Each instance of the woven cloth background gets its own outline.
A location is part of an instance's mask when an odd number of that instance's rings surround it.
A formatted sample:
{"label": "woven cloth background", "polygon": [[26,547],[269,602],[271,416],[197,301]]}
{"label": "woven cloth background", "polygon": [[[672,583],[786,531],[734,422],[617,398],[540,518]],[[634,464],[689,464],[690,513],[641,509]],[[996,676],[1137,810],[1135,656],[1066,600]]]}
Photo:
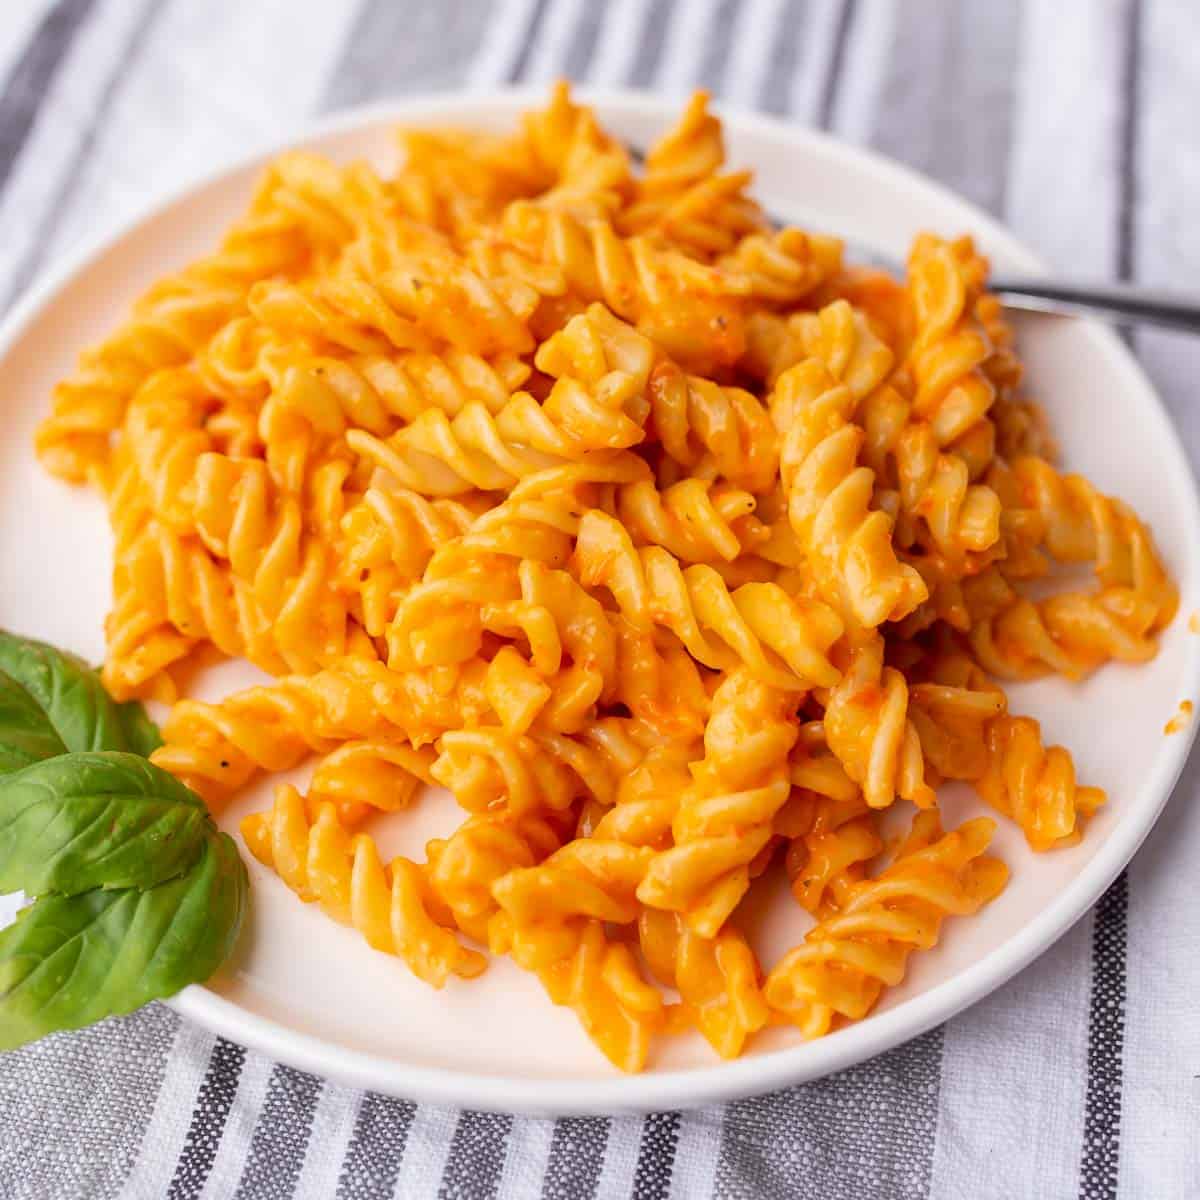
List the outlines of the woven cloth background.
{"label": "woven cloth background", "polygon": [[[0,28],[0,308],[79,241],[99,236],[150,200],[244,148],[284,135],[315,114],[405,92],[543,82],[561,74],[592,84],[648,87],[678,96],[704,84],[725,104],[763,109],[874,147],[922,169],[996,213],[1063,273],[1200,288],[1200,55],[1200,3],[1176,0],[297,0],[5,0]],[[551,1121],[438,1110],[335,1085],[282,1066],[182,1022],[162,1006],[0,1057],[0,1196],[54,1200],[82,1197],[366,1200],[387,1197],[855,1197],[1194,1197],[1200,1195],[1200,913],[1194,890],[1200,851],[1200,776],[1194,760],[1154,835],[1099,905],[1053,951],[999,992],[944,1027],[858,1068],[809,1086],[701,1112]],[[1171,407],[1195,462],[1200,455],[1200,340],[1138,331],[1134,345]]]}

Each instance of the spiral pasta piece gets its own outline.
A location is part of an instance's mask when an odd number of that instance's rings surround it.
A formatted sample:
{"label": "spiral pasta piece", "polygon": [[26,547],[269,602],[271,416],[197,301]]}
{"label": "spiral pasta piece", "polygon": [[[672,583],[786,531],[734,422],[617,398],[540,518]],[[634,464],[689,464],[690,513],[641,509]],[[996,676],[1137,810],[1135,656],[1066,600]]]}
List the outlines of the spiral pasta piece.
{"label": "spiral pasta piece", "polygon": [[625,617],[638,629],[659,625],[671,630],[699,663],[724,671],[742,665],[764,682],[787,691],[833,684],[840,674],[828,657],[829,649],[841,634],[844,626],[832,609],[819,602],[791,596],[773,583],[748,583],[730,591],[718,573],[704,563],[681,569],[677,560],[661,547],[634,548],[626,528],[605,513],[594,509],[581,520],[573,560],[573,571],[585,585],[607,587]]}
{"label": "spiral pasta piece", "polygon": [[[836,299],[845,299],[856,310],[862,313],[873,334],[884,341],[898,363],[905,361],[914,335],[914,316],[905,284],[884,270],[874,267],[860,265],[844,266],[834,276],[821,285],[808,303],[809,307],[820,310]],[[811,326],[811,320],[804,314],[791,314],[786,323],[796,326]]]}
{"label": "spiral pasta piece", "polygon": [[269,373],[276,363],[289,355],[289,343],[247,313],[239,313],[219,328],[196,355],[193,364],[195,373],[214,400],[231,409],[235,406],[245,412],[256,411],[270,391]]}
{"label": "spiral pasta piece", "polygon": [[152,520],[126,542],[118,541],[113,577],[114,605],[105,623],[108,652],[102,674],[106,687],[118,700],[148,694],[162,675],[206,640],[226,654],[248,657],[264,670],[280,673],[287,668],[277,649],[268,618],[256,601],[249,584],[229,578],[196,539],[182,539]]}
{"label": "spiral pasta piece", "polygon": [[486,685],[517,703],[518,694],[534,686],[540,693],[535,706],[520,704],[523,714],[500,715],[509,732],[524,732],[545,705],[557,716],[553,727],[566,729],[567,713],[575,710],[580,720],[595,701],[612,695],[617,679],[617,635],[603,607],[564,571],[553,570],[533,559],[524,559],[516,569],[479,571],[424,582],[410,590],[388,633],[392,669],[450,664],[467,660],[481,652],[485,634],[516,642],[522,651],[506,646],[492,659],[488,677],[502,671],[508,683],[497,680]]}
{"label": "spiral pasta piece", "polygon": [[674,845],[654,856],[636,893],[643,904],[683,914],[690,928],[705,937],[714,937],[749,888],[750,866],[774,835],[773,820],[790,795],[788,756],[798,732],[789,695],[771,688],[744,671],[729,673],[714,694],[712,712],[704,735],[705,757],[695,769],[695,783],[683,796],[672,824]]}
{"label": "spiral pasta piece", "polygon": [[618,784],[613,805],[594,804],[584,805],[578,824],[578,834],[659,850],[668,848],[672,840],[672,824],[679,807],[680,798],[693,782],[690,767],[702,754],[702,745],[697,741],[673,740],[645,747],[641,758],[624,772]]}
{"label": "spiral pasta piece", "polygon": [[983,775],[988,763],[988,732],[993,722],[1007,715],[1007,700],[1003,693],[969,657],[954,648],[948,650],[943,647],[935,652],[932,670],[922,671],[910,690],[910,719],[920,738],[923,756],[932,778],[974,780]]}
{"label": "spiral pasta piece", "polygon": [[[349,620],[346,603],[334,586],[331,543],[342,515],[349,465],[335,460],[315,467],[302,497],[280,496],[260,459],[235,459],[205,448],[208,438],[185,413],[193,391],[178,391],[169,376],[160,374],[148,383],[130,407],[130,430],[113,462],[116,478],[109,502],[115,531],[114,608],[108,623],[110,683],[125,695],[144,692],[168,663],[145,645],[189,647],[208,641],[226,655],[244,656],[272,674],[307,670],[348,653],[374,653]],[[176,427],[168,418],[157,429],[147,410],[164,411],[174,406],[182,418]]]}
{"label": "spiral pasta piece", "polygon": [[481,506],[467,498],[430,500],[408,489],[378,486],[368,489],[360,501],[344,514],[340,524],[341,546],[335,579],[338,590],[358,598],[355,615],[369,637],[383,637],[408,587],[421,577],[437,548],[464,534],[478,517]]}
{"label": "spiral pasta piece", "polygon": [[[979,368],[995,388],[995,399],[989,414],[990,430],[984,440],[994,438],[995,453],[1003,459],[1010,460],[1032,454],[1053,461],[1057,456],[1057,449],[1044,414],[1036,404],[1018,394],[1024,370],[1014,351],[1014,332],[1004,315],[1003,303],[995,296],[980,290],[989,270],[989,264],[976,250],[971,238],[965,237],[944,244],[957,261],[967,292],[975,297],[971,313],[988,340],[991,350]],[[962,454],[971,438],[958,443],[955,450]],[[975,427],[976,436],[982,432],[983,425]]]}
{"label": "spiral pasta piece", "polygon": [[682,562],[734,561],[751,544],[768,532],[757,522],[750,523],[756,502],[750,492],[689,477],[661,491],[649,479],[628,484],[618,488],[615,514],[638,543],[663,546]]}
{"label": "spiral pasta piece", "polygon": [[800,905],[821,921],[841,908],[857,884],[864,878],[867,864],[883,850],[883,844],[875,815],[867,806],[859,794],[847,803],[826,799],[816,804],[808,832],[791,840],[785,859],[785,867],[793,893]]}
{"label": "spiral pasta piece", "polygon": [[461,535],[438,547],[425,572],[424,579],[427,583],[487,567],[502,569],[516,559],[534,559],[556,568],[567,561],[582,515],[621,485],[648,480],[649,468],[637,454],[624,452],[548,468],[526,477],[509,492],[507,499],[481,513]]}
{"label": "spiral pasta piece", "polygon": [[426,244],[400,254],[381,271],[362,271],[353,257],[344,259],[338,269],[312,281],[261,280],[253,285],[247,297],[248,308],[257,319],[283,336],[303,339],[318,338],[352,353],[431,352],[443,344],[480,357],[526,354],[535,347],[528,323],[541,298],[535,290],[519,280],[501,277],[485,278],[453,250]]}
{"label": "spiral pasta piece", "polygon": [[655,197],[675,198],[688,192],[697,183],[710,178],[725,164],[726,154],[721,121],[709,111],[710,93],[698,89],[691,97],[673,126],[657,138],[646,154],[644,172],[637,185],[637,198],[631,208],[635,208],[638,201]]}
{"label": "spiral pasta piece", "polygon": [[1134,628],[1144,634],[1156,632],[1171,620],[1178,606],[1178,592],[1161,562],[1148,530],[1126,504],[1102,495],[1091,483],[1077,475],[1062,476],[1047,461],[1027,456],[1011,463],[1011,474],[1029,508],[1041,515],[1044,525],[1044,544],[1049,553],[1061,562],[1092,562],[1101,593],[1107,593],[1111,605],[1124,601]]}
{"label": "spiral pasta piece", "polygon": [[710,700],[701,671],[679,639],[663,629],[649,630],[639,629],[622,617],[613,617],[612,622],[617,641],[617,657],[612,695],[613,701],[625,706],[633,716],[664,735],[690,740],[701,735],[709,712]]}
{"label": "spiral pasta piece", "polygon": [[613,924],[632,924],[638,917],[637,889],[655,852],[651,848],[595,836],[574,839],[536,866],[515,869],[494,882],[491,893],[509,919],[512,939],[511,954],[526,969],[537,970],[554,963],[572,950],[585,923],[593,920]]}
{"label": "spiral pasta piece", "polygon": [[700,478],[719,476],[735,486],[756,494],[768,492],[775,483],[778,464],[778,436],[764,405],[749,392],[687,374],[672,362],[660,362],[651,375],[648,394],[651,406],[650,430],[674,465]]}
{"label": "spiral pasta piece", "polygon": [[392,182],[393,197],[401,210],[411,219],[459,239],[470,235],[486,222],[494,220],[504,205],[519,197],[535,195],[553,183],[554,172],[536,156],[527,139],[520,134],[496,135],[447,128],[401,130],[400,138],[405,164]]}
{"label": "spiral pasta piece", "polygon": [[627,1073],[643,1069],[653,1037],[665,1028],[665,1012],[661,993],[644,979],[629,946],[608,941],[601,921],[587,921],[571,952],[537,973],[553,1003],[572,1008],[588,1035],[614,1066]]}
{"label": "spiral pasta piece", "polygon": [[339,823],[333,804],[320,804],[315,820],[310,823],[304,800],[294,788],[284,784],[277,789],[272,810],[247,816],[241,826],[244,841],[258,860],[272,869],[305,902],[316,902],[329,916],[358,930],[373,949],[401,958],[418,978],[438,989],[453,975],[472,979],[486,968],[485,956],[462,945],[444,920],[439,922],[438,903],[422,867],[401,857],[385,867],[373,842],[366,834],[351,834]]}
{"label": "spiral pasta piece", "polygon": [[[371,230],[386,228],[393,213],[394,198],[387,184],[370,165],[360,160],[343,166],[310,151],[288,151],[270,163],[250,212],[265,208],[286,213],[290,223],[301,232],[312,256],[304,265],[316,267],[332,261],[355,238]],[[243,265],[246,276],[256,278],[281,274],[248,260]]]}
{"label": "spiral pasta piece", "polygon": [[751,313],[745,323],[745,347],[738,365],[748,375],[767,388],[773,388],[782,374],[808,357],[802,330],[811,330],[810,313],[794,313],[788,316],[769,310],[758,310]]}
{"label": "spiral pasta piece", "polygon": [[1100,588],[1089,592],[1070,590],[1035,601],[1020,594],[996,573],[969,594],[965,603],[971,612],[968,639],[974,656],[989,674],[1006,679],[1031,679],[1052,672],[1079,680],[1107,661],[1146,662],[1157,653],[1156,632],[1164,610],[1172,614],[1176,602],[1173,587],[1162,575],[1160,565],[1147,541],[1135,540],[1134,580],[1131,587]]}
{"label": "spiral pasta piece", "polygon": [[639,944],[653,974],[666,986],[679,990],[683,1019],[698,1029],[721,1058],[737,1058],[749,1037],[767,1024],[770,1013],[761,991],[761,972],[755,954],[739,931],[727,928],[711,939],[696,934],[678,914],[646,908],[639,919]]}
{"label": "spiral pasta piece", "polygon": [[980,555],[995,545],[1002,537],[1002,512],[999,499],[991,488],[984,484],[971,484],[969,466],[960,456],[939,452],[930,425],[916,424],[905,430],[897,450],[901,506],[906,513],[922,519],[936,551],[949,558],[963,562],[971,555]]}
{"label": "spiral pasta piece", "polygon": [[1105,793],[1099,788],[1077,786],[1073,762],[1068,751],[1060,746],[1044,747],[1038,723],[1032,718],[1003,716],[990,721],[986,731],[988,763],[985,773],[974,783],[983,799],[1019,825],[1033,850],[1045,850],[1078,842],[1083,821],[1105,803]]}
{"label": "spiral pasta piece", "polygon": [[[57,476],[80,483],[107,464],[113,434],[120,426],[131,398],[153,372],[183,364],[237,311],[244,293],[235,281],[223,282],[219,278],[189,277],[188,273],[158,284],[135,305],[130,320],[106,341],[82,355],[75,373],[55,388],[52,415],[41,423],[34,442],[43,464]],[[264,232],[263,267],[273,260],[276,224],[272,221]],[[245,237],[257,240],[248,230]]]}
{"label": "spiral pasta piece", "polygon": [[789,798],[786,778],[772,778],[764,785],[735,792],[697,792],[685,798],[674,821],[676,845],[660,853],[651,864],[637,894],[644,905],[680,913],[691,928],[704,937],[715,937],[749,888],[755,865],[774,835],[773,819]]}
{"label": "spiral pasta piece", "polygon": [[[501,237],[513,247],[505,263],[510,274],[544,289],[544,294],[570,296],[582,305],[602,301],[614,314],[633,325],[676,360],[701,373],[736,362],[744,348],[743,294],[749,283],[673,249],[659,249],[646,237],[621,238],[608,220],[598,217],[582,220],[562,208],[547,208],[545,204],[517,201],[506,210],[500,224]],[[549,275],[538,266],[554,268]],[[523,255],[524,265],[512,260]]]}
{"label": "spiral pasta piece", "polygon": [[552,87],[550,100],[545,108],[525,114],[523,121],[524,141],[531,158],[550,174],[551,186],[537,196],[538,204],[547,209],[567,211],[581,220],[607,216],[622,203],[631,187],[629,156],[623,145],[602,129],[591,108],[575,103],[565,82],[560,81]]}
{"label": "spiral pasta piece", "polygon": [[725,153],[721,123],[708,109],[709,94],[702,91],[694,93],[674,127],[652,144],[632,200],[619,215],[620,229],[625,234],[653,234],[699,258],[730,250],[741,236],[764,229],[767,223],[760,209],[745,193],[751,174],[745,171],[723,172]]}
{"label": "spiral pasta piece", "polygon": [[[816,311],[798,311],[785,315],[765,309],[756,309],[746,321],[746,350],[739,367],[771,390],[787,370],[811,357],[819,359],[837,382],[845,384],[864,408],[873,390],[884,385],[895,362],[902,362],[912,337],[908,298],[889,276],[882,290],[869,277],[861,281],[859,268],[844,270],[824,282],[806,303],[819,306]],[[877,463],[867,462],[880,474]]]}
{"label": "spiral pasta piece", "polygon": [[225,654],[244,657],[272,674],[311,671],[350,652],[374,653],[348,626],[345,604],[330,585],[328,548],[317,538],[299,546],[300,520],[294,508],[274,518],[261,542],[255,537],[251,580],[217,564],[199,538],[180,537],[155,520],[148,523],[129,545],[120,547],[114,575],[115,607],[108,624],[109,639],[108,678],[112,686],[125,695],[137,692],[147,680],[139,643],[176,632],[185,639],[210,641]]}
{"label": "spiral pasta piece", "polygon": [[359,740],[344,742],[318,762],[314,770],[306,798],[310,814],[322,803],[333,803],[339,821],[348,828],[355,828],[373,813],[401,811],[413,805],[421,786],[432,782],[430,771],[435,755],[431,747],[415,748],[407,745],[380,741]]}
{"label": "spiral pasta piece", "polygon": [[780,469],[788,501],[789,520],[827,599],[851,620],[868,629],[905,616],[927,597],[926,585],[914,568],[898,561],[891,541],[892,521],[888,514],[871,506],[874,477],[870,469],[856,465],[863,434],[852,421],[856,401],[848,385],[834,385],[828,371],[813,359],[786,371],[772,393],[772,415],[784,435]]}
{"label": "spiral pasta piece", "polygon": [[346,358],[312,355],[269,365],[264,374],[269,393],[258,417],[258,428],[273,477],[286,491],[298,491],[310,461],[331,444],[338,444],[350,428],[383,438],[418,419],[425,410],[435,409],[453,417],[469,404],[479,404],[492,413],[498,412],[530,375],[529,366],[513,355],[501,354],[488,358],[451,348],[440,354],[409,352],[405,354],[355,354]]}
{"label": "spiral pasta piece", "polygon": [[895,530],[899,557],[921,574],[930,595],[895,627],[899,636],[908,640],[939,622],[952,629],[967,633],[976,617],[996,617],[1012,600],[1017,583],[1043,578],[1051,569],[1050,559],[1044,551],[1045,523],[1039,511],[1026,506],[1011,478],[1011,471],[999,460],[994,460],[987,474],[988,485],[1000,500],[999,539],[984,551],[965,550],[961,544],[948,547],[944,553],[917,532],[915,537],[907,514],[900,512]]}
{"label": "spiral pasta piece", "polygon": [[[108,651],[101,675],[106,688],[118,699],[164,691],[173,700],[168,682],[171,670],[186,660],[198,644],[198,639],[163,623],[162,555],[158,555],[152,529],[152,510],[144,482],[124,445],[116,455],[109,498],[110,520],[114,536],[113,605],[104,623]],[[153,609],[145,603],[137,585],[142,578],[158,587],[159,602]]]}
{"label": "spiral pasta piece", "polygon": [[[810,796],[820,799],[828,799],[842,805],[852,805],[861,795],[858,785],[850,778],[841,760],[829,747],[824,722],[809,720],[801,723],[796,742],[789,759],[791,782],[802,800]],[[816,815],[812,813],[804,816],[801,833],[812,827]]]}
{"label": "spiral pasta piece", "polygon": [[459,929],[497,954],[507,951],[512,941],[510,921],[493,896],[493,884],[513,871],[537,865],[561,846],[564,831],[551,820],[541,814],[519,817],[507,812],[487,812],[471,816],[447,838],[431,840],[426,846],[429,885],[452,915]]}
{"label": "spiral pasta piece", "polygon": [[213,440],[205,428],[215,403],[205,392],[197,372],[189,366],[161,370],[149,378],[131,399],[125,421],[124,445],[146,488],[148,503],[157,519],[179,533],[195,533],[194,507],[200,491],[195,477],[199,459],[213,452]]}
{"label": "spiral pasta piece", "polygon": [[876,481],[894,490],[897,515],[896,542],[906,548],[922,542],[937,555],[943,578],[960,577],[976,569],[988,550],[996,557],[1006,557],[1010,550],[1005,504],[989,483],[972,483],[972,464],[958,452],[943,452],[929,423],[912,419],[909,376],[902,372],[863,399],[859,416],[865,435],[862,454],[865,463],[876,473]]}
{"label": "spiral pasta piece", "polygon": [[613,804],[621,771],[637,762],[642,752],[633,745],[616,746],[602,737],[548,733],[514,736],[496,728],[452,728],[438,740],[439,756],[431,769],[432,776],[455,795],[460,804],[470,812],[481,812],[503,805],[517,817],[538,810],[563,813],[578,798],[590,796],[605,806]]}
{"label": "spiral pasta piece", "polygon": [[365,659],[348,659],[310,675],[284,678],[269,686],[246,689],[215,704],[186,699],[175,705],[162,730],[164,743],[152,756],[153,762],[177,776],[216,809],[260,770],[276,772],[294,768],[310,754],[329,754],[341,742],[359,740],[425,745],[445,730],[460,727],[473,713],[487,710],[479,683],[444,691],[436,673],[398,673]]}
{"label": "spiral pasta piece", "polygon": [[864,403],[872,393],[887,381],[895,363],[895,357],[889,346],[876,332],[866,314],[856,309],[845,299],[836,299],[815,312],[798,314],[792,320],[804,358],[814,358],[823,365],[833,380],[847,386],[858,405]]}
{"label": "spiral pasta piece", "polygon": [[995,897],[1006,884],[1009,872],[1001,861],[984,855],[995,825],[985,817],[968,821],[950,833],[942,834],[936,810],[915,817],[913,832],[893,863],[878,876],[852,886],[840,910],[811,929],[801,944],[783,957],[769,972],[764,990],[768,1005],[812,1039],[829,1031],[836,1018],[861,1019],[875,1005],[884,987],[901,982],[911,952],[935,945],[945,916],[971,914]]}
{"label": "spiral pasta piece", "polygon": [[[645,422],[646,409],[643,394],[654,360],[653,345],[634,328],[601,304],[595,303],[569,320],[539,347],[536,360],[539,369],[570,390],[572,380],[593,392],[603,410],[595,416],[613,418],[613,410],[620,410],[639,426]],[[575,406],[563,405],[564,413],[575,411]],[[581,423],[590,428],[593,418]]]}
{"label": "spiral pasta piece", "polygon": [[849,778],[859,785],[870,808],[886,808],[899,796],[924,808],[934,803],[935,796],[924,779],[924,764],[919,736],[908,716],[909,701],[907,685],[901,672],[883,665],[883,641],[877,635],[852,650],[849,665],[837,684],[829,690],[823,725],[829,748],[840,759]]}
{"label": "spiral pasta piece", "polygon": [[986,264],[976,257],[968,239],[953,244],[925,233],[915,241],[908,263],[908,286],[915,316],[915,335],[908,362],[916,387],[913,404],[914,416],[929,423],[939,446],[950,446],[985,422],[996,397],[996,387],[985,369],[995,351],[974,311],[983,287]]}
{"label": "spiral pasta piece", "polygon": [[537,363],[547,372],[574,367],[592,378],[560,375],[544,403],[539,405],[530,394],[518,391],[494,417],[482,404],[470,403],[451,420],[439,409],[427,409],[415,422],[385,441],[357,429],[347,433],[347,442],[357,453],[367,456],[401,485],[428,495],[455,495],[472,489],[493,490],[511,487],[519,479],[563,462],[573,462],[638,444],[643,438],[644,394],[650,363],[648,343],[598,308],[573,318],[559,336],[539,348]]}
{"label": "spiral pasta piece", "polygon": [[739,286],[747,300],[767,305],[794,306],[803,302],[836,275],[841,267],[842,242],[838,239],[789,227],[770,235],[760,232],[751,233],[741,238],[729,252],[717,260],[717,265],[744,280]]}

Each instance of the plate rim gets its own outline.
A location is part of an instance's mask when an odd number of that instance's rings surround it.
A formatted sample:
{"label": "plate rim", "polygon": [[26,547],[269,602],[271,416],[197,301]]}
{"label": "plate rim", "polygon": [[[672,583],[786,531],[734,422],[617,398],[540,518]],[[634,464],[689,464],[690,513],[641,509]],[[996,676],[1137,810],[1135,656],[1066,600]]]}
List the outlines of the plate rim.
{"label": "plate rim", "polygon": [[[1127,811],[1103,845],[1037,918],[967,969],[895,1007],[812,1042],[759,1055],[697,1067],[606,1078],[523,1078],[407,1063],[354,1050],[246,1010],[204,985],[192,985],[164,1002],[185,1018],[289,1065],[346,1084],[437,1105],[543,1116],[605,1115],[691,1108],[765,1093],[845,1069],[923,1034],[996,990],[1068,932],[1102,896],[1154,827],[1187,761],[1199,722],[1191,721],[1183,732],[1167,739]],[[544,99],[544,88],[516,87],[413,94],[355,107],[299,125],[286,137],[267,140],[193,177],[139,208],[131,217],[62,258],[17,300],[0,326],[0,358],[4,357],[48,305],[109,248],[193,193],[289,149],[304,148],[314,140],[385,121],[429,121],[495,102],[511,111]],[[953,190],[878,152],[775,117],[716,104],[727,128],[781,141],[869,171],[899,187],[920,190],[961,211],[964,224],[1002,250],[1003,256],[1031,272],[1044,273],[1043,264],[1006,226]],[[1190,504],[1190,525],[1200,529],[1200,493],[1178,431],[1156,389],[1139,362],[1111,330],[1084,321],[1086,333],[1121,364],[1169,456],[1162,466],[1178,479]],[[675,98],[637,90],[576,87],[575,94],[599,110],[669,122],[675,115]],[[1191,639],[1183,674],[1190,696],[1200,695],[1200,638]]]}

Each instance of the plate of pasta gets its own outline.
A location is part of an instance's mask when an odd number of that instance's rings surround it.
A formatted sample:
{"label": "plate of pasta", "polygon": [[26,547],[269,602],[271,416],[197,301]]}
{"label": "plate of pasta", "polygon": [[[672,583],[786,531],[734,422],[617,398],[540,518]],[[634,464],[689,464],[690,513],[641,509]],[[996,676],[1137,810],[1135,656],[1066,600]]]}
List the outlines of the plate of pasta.
{"label": "plate of pasta", "polygon": [[[572,1114],[691,1106],[814,1079],[907,1040],[984,996],[1053,943],[1102,893],[1149,831],[1182,768],[1193,730],[1163,731],[1199,687],[1197,494],[1179,441],[1148,382],[1115,336],[1077,320],[1014,320],[987,291],[989,261],[1035,272],[1031,254],[966,201],[872,154],[765,118],[715,115],[702,94],[678,109],[643,94],[574,95],[563,85],[549,93],[439,96],[349,113],[184,191],[60,271],[10,317],[0,345],[6,382],[0,544],[8,568],[0,624],[99,660],[112,698],[148,700],[163,728],[153,760],[199,794],[250,865],[250,914],[235,952],[218,976],[172,1001],[188,1017],[301,1068],[392,1094],[476,1108]],[[840,238],[873,245],[906,265],[897,275],[851,263]]]}

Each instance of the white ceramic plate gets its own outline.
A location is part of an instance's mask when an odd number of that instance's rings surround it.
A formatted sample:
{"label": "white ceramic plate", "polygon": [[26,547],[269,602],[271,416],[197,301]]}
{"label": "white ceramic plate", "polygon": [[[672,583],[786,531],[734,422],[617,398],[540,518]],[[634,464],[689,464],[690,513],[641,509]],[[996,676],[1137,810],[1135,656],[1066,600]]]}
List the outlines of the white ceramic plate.
{"label": "white ceramic plate", "polygon": [[[506,961],[495,961],[482,979],[434,992],[412,978],[398,961],[373,952],[354,934],[301,904],[267,871],[251,860],[253,912],[233,963],[210,986],[189,988],[173,1002],[178,1011],[224,1035],[309,1071],[381,1091],[445,1104],[536,1113],[602,1113],[695,1106],[809,1080],[868,1058],[919,1034],[984,996],[1050,946],[1100,896],[1150,830],[1183,765],[1193,732],[1163,736],[1180,699],[1200,693],[1200,638],[1187,633],[1187,616],[1200,602],[1200,507],[1181,444],[1142,372],[1111,333],[1073,320],[1038,319],[1020,325],[1021,346],[1035,392],[1051,411],[1069,464],[1129,501],[1148,519],[1182,591],[1181,615],[1166,633],[1156,662],[1139,669],[1111,667],[1077,688],[1053,680],[1011,690],[1015,708],[1040,717],[1047,737],[1073,749],[1082,779],[1106,787],[1111,799],[1077,848],[1035,857],[1014,829],[1002,825],[996,844],[1014,872],[1008,890],[979,916],[947,923],[943,946],[913,959],[909,978],[865,1021],[807,1045],[782,1028],[761,1035],[743,1060],[720,1064],[697,1036],[665,1045],[640,1077],[620,1077],[594,1050],[569,1011],[551,1006],[535,980]],[[53,480],[39,470],[29,443],[55,380],[70,368],[75,352],[122,320],[128,304],[154,279],[212,246],[246,203],[260,165],[277,147],[188,189],[58,272],[12,314],[0,338],[0,404],[4,433],[0,457],[0,625],[100,658],[109,593],[110,539],[101,499]],[[726,125],[732,161],[757,171],[758,194],[772,211],[859,239],[901,258],[912,235],[922,228],[972,233],[1003,268],[1039,270],[1031,254],[978,209],[906,169],[814,133],[762,118],[735,116]],[[366,156],[390,166],[395,123],[448,123],[506,129],[540,94],[424,98],[350,113],[316,126],[297,142],[342,159]],[[591,96],[614,131],[644,147],[674,116],[657,98],[627,94]],[[420,855],[426,839],[449,829],[460,817],[448,797],[433,797],[384,832],[385,848]],[[783,896],[765,907],[758,942],[767,962],[803,935],[804,915]],[[256,679],[251,668],[227,663],[205,679],[203,695],[213,698]],[[232,831],[243,814],[269,802],[266,784],[232,808],[221,822]],[[975,807],[971,798],[949,791],[943,800],[952,824]]]}

